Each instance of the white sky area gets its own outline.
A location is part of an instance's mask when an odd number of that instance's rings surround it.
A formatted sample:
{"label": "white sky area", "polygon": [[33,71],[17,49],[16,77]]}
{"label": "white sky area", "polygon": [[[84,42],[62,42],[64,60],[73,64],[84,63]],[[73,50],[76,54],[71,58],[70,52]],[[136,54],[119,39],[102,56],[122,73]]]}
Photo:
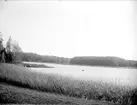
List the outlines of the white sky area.
{"label": "white sky area", "polygon": [[67,57],[82,56],[115,56],[127,59],[133,59],[137,60],[137,39],[136,35],[137,35],[136,29],[137,17],[135,9],[137,9],[134,1],[91,1],[31,1],[14,1],[7,1],[9,2],[0,1],[0,32],[4,33],[2,34],[5,41],[4,44],[8,39],[10,35],[14,41],[15,40],[18,41],[20,46],[24,52],[32,52],[44,55],[51,55]]}

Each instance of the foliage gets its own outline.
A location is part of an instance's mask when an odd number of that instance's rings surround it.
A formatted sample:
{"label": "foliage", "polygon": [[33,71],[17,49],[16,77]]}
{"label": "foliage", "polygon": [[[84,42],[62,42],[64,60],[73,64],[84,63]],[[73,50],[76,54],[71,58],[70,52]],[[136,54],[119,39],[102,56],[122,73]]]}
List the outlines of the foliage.
{"label": "foliage", "polygon": [[20,48],[18,41],[17,43],[17,41],[13,41],[12,44],[12,52],[16,53],[17,52],[22,52],[21,46]]}
{"label": "foliage", "polygon": [[3,42],[2,33],[0,31],[0,42]]}
{"label": "foliage", "polygon": [[4,51],[3,42],[2,33],[0,31],[0,62],[5,62],[5,58]]}
{"label": "foliage", "polygon": [[21,61],[21,57],[20,52],[22,52],[22,50],[19,45],[18,42],[12,40],[11,36],[10,35],[8,42],[7,40],[6,48],[7,54],[4,55],[8,55],[6,57],[6,61],[9,62],[20,62]]}
{"label": "foliage", "polygon": [[3,50],[4,46],[3,48],[3,42],[2,33],[0,31],[0,51]]}
{"label": "foliage", "polygon": [[7,52],[12,52],[11,46],[12,48],[12,41],[11,36],[10,36],[6,44],[6,48]]}

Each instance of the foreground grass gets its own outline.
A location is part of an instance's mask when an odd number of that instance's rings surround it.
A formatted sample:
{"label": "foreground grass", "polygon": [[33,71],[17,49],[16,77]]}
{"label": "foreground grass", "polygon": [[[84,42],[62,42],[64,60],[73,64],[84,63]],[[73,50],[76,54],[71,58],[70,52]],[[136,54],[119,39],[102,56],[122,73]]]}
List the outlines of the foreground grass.
{"label": "foreground grass", "polygon": [[41,92],[29,89],[18,87],[12,85],[4,84],[6,83],[1,83],[0,86],[0,97],[1,103],[5,103],[5,104],[7,103],[14,104],[12,103],[17,104],[15,103],[22,104],[49,104],[47,105],[51,104],[54,105],[52,104],[61,105],[115,105],[110,103],[105,102],[89,100],[81,99],[73,97],[69,97],[61,95],[48,93]]}
{"label": "foreground grass", "polygon": [[92,81],[87,81],[77,80],[73,78],[70,78],[57,75],[49,74],[45,74],[34,72],[33,72],[29,69],[27,69],[23,67],[16,66],[11,64],[0,64],[0,79],[2,82],[21,87],[25,88],[29,88],[35,90],[51,93],[63,95],[65,95],[69,97],[77,97],[90,100],[92,99],[96,100],[107,101],[107,102],[109,101],[112,103],[118,103],[124,105],[129,105],[134,103],[132,99],[133,95],[136,97],[136,95],[134,95],[136,91],[136,89],[134,89],[134,91],[128,87],[120,86],[122,87],[115,86],[111,84],[99,83]]}

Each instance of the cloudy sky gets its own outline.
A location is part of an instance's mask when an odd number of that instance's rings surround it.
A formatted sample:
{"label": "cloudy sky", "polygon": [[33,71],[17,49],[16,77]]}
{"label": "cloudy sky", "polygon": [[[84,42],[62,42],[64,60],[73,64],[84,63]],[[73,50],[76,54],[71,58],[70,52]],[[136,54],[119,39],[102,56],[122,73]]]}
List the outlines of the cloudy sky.
{"label": "cloudy sky", "polygon": [[60,1],[62,0],[56,1],[25,1],[7,1],[9,2],[0,1],[0,32],[3,32],[3,37],[5,41],[4,44],[8,39],[10,35],[14,41],[15,40],[18,41],[20,46],[24,52],[32,52],[44,55],[52,55],[68,57],[79,56],[116,56],[121,57],[127,59],[137,59],[137,38],[136,25],[137,21],[136,6],[137,3],[134,1],[93,1]]}

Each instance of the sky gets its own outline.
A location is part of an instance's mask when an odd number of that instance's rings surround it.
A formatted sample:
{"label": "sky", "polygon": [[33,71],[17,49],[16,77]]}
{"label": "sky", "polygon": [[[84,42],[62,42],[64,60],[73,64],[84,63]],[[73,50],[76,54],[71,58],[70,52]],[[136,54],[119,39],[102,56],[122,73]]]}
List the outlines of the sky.
{"label": "sky", "polygon": [[67,1],[63,1],[59,0],[55,1],[32,1],[34,0],[28,1],[9,1],[5,2],[1,0],[0,3],[0,31],[3,35],[4,45],[11,35],[12,39],[17,41],[24,52],[32,52],[43,55],[52,55],[65,57],[84,56],[115,56],[127,59],[137,60],[137,29],[137,1],[99,1]]}

